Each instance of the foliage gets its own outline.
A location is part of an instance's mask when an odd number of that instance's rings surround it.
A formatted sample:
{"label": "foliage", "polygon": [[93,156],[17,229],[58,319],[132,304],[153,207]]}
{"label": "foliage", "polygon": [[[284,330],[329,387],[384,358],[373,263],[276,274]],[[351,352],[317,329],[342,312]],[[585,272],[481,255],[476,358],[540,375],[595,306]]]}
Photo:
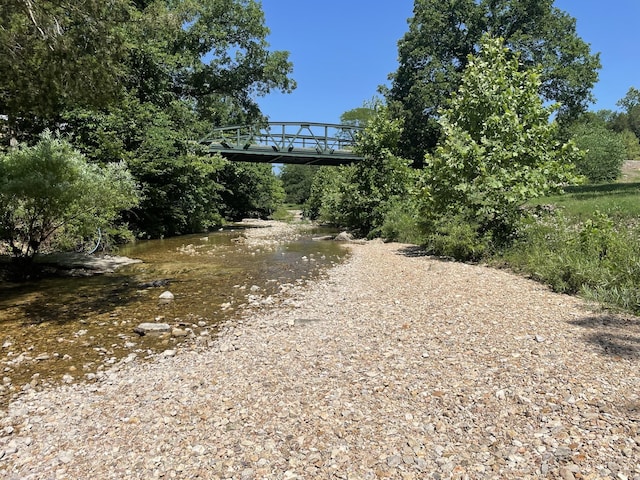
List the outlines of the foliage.
{"label": "foliage", "polygon": [[205,155],[197,144],[189,140],[190,132],[196,121],[192,113],[178,101],[163,109],[148,103],[143,104],[133,97],[106,113],[81,111],[69,112],[65,117],[70,129],[75,132],[75,141],[92,160],[102,164],[107,164],[115,159],[123,159],[127,161],[132,173],[141,185],[144,197],[139,207],[132,210],[128,216],[129,222],[141,237],[155,237],[202,231],[223,222],[221,195],[223,188],[217,177],[225,162],[218,157]]}
{"label": "foliage", "polygon": [[84,156],[72,147],[68,141],[55,137],[46,130],[33,148],[23,146],[0,156],[0,240],[7,243],[13,257],[32,258],[46,242],[50,242],[55,235],[75,239],[81,239],[116,220],[121,210],[136,206],[139,198],[135,182],[123,163],[113,163],[103,168],[87,162]]}
{"label": "foliage", "polygon": [[580,158],[580,151],[571,143],[561,145],[556,139],[556,124],[548,121],[552,108],[545,108],[538,92],[541,82],[539,73],[532,69],[521,70],[518,55],[512,56],[500,39],[484,38],[480,55],[470,58],[457,93],[453,95],[449,107],[442,111],[440,122],[443,132],[443,139],[432,157],[427,154],[424,174],[423,209],[427,233],[436,233],[442,218],[451,217],[460,218],[472,225],[477,225],[477,234],[479,241],[487,232],[495,245],[510,240],[525,212],[521,207],[528,200],[560,189],[565,184],[577,180],[572,171],[572,162]]}
{"label": "foliage", "polygon": [[425,240],[423,232],[420,227],[419,211],[417,203],[417,197],[413,194],[401,197],[398,197],[389,202],[385,214],[382,226],[378,229],[380,236],[385,239],[403,243],[418,244],[423,244]]}
{"label": "foliage", "polygon": [[440,217],[431,221],[423,243],[426,251],[432,254],[450,258],[460,261],[466,261],[477,262],[493,253],[491,233],[482,230],[480,225],[461,214],[453,214],[452,216]]}
{"label": "foliage", "polygon": [[381,100],[374,98],[369,101],[365,101],[362,106],[345,112],[339,117],[342,124],[354,125],[355,126],[364,127],[375,117],[377,109],[381,104]]}
{"label": "foliage", "polygon": [[568,216],[556,213],[531,220],[524,229],[519,239],[495,261],[505,262],[511,267],[551,286],[555,291],[573,294],[578,293],[609,306],[626,310],[638,314],[640,310],[640,291],[638,287],[640,280],[640,231],[637,225],[630,226],[615,222],[608,216],[597,211],[588,218],[577,223]]}
{"label": "foliage", "polygon": [[340,185],[346,181],[351,175],[352,167],[346,166],[333,167],[321,166],[315,176],[312,183],[309,197],[305,203],[303,209],[303,215],[312,220],[319,220],[337,225],[344,225],[343,220],[336,215],[338,211],[337,207],[340,202],[341,197],[340,192]]}
{"label": "foliage", "polygon": [[408,162],[392,153],[396,148],[400,130],[399,121],[390,119],[387,108],[379,106],[376,113],[359,136],[355,151],[365,159],[353,165],[337,169],[332,173],[322,169],[315,178],[311,196],[306,209],[311,216],[317,215],[321,220],[351,229],[363,236],[379,236],[383,225],[391,207],[409,196],[415,180],[415,172],[408,167]]}
{"label": "foliage", "polygon": [[637,138],[640,139],[640,91],[632,86],[625,96],[616,104],[622,108],[623,108],[623,112],[618,114],[612,123],[615,130],[621,132],[625,130],[629,130],[634,133]]}
{"label": "foliage", "polygon": [[432,152],[440,139],[441,127],[438,122],[439,110],[444,107],[450,94],[456,91],[468,62],[468,56],[477,52],[484,33],[503,38],[509,50],[520,54],[522,68],[536,68],[540,65],[541,92],[545,100],[561,103],[561,117],[572,117],[582,110],[591,99],[590,91],[597,80],[597,70],[601,67],[598,55],[591,54],[589,46],[577,35],[575,19],[553,6],[553,0],[458,0],[443,2],[439,0],[414,0],[414,16],[410,20],[409,30],[399,42],[399,69],[391,75],[392,85],[386,96],[389,104],[404,122],[404,129],[400,147],[403,155],[420,165],[427,151]]}
{"label": "foliage", "polygon": [[620,136],[625,148],[625,160],[640,160],[640,140],[632,131],[628,130],[623,130],[620,134]]}
{"label": "foliage", "polygon": [[129,2],[122,0],[86,0],[82,2],[66,0],[52,0],[45,2],[37,2],[18,0],[5,0],[0,17],[0,69],[2,76],[0,87],[0,113],[7,115],[11,134],[21,140],[32,140],[26,134],[39,131],[47,124],[51,125],[64,108],[83,106],[97,107],[106,105],[122,93],[122,85],[125,75],[123,61],[126,55],[127,38],[124,26],[132,19]]}
{"label": "foliage", "polygon": [[[121,66],[127,73],[123,82],[124,92],[118,102],[101,109],[78,108],[65,110],[60,116],[67,132],[72,133],[74,141],[90,159],[105,164],[125,158],[145,194],[142,204],[129,215],[129,220],[140,236],[154,237],[201,231],[223,222],[226,216],[243,216],[252,212],[269,212],[279,201],[280,190],[262,186],[264,176],[260,169],[243,169],[239,175],[219,157],[210,155],[193,140],[202,137],[215,126],[229,122],[243,122],[261,118],[254,98],[275,89],[289,91],[296,85],[287,76],[291,69],[286,52],[268,52],[265,38],[268,33],[259,3],[248,0],[200,0],[185,2],[150,1],[137,3],[132,13],[132,21],[123,25],[127,35],[128,49]],[[246,180],[252,186],[261,186],[253,189],[237,183]],[[277,197],[264,199],[265,192],[273,192]]]}
{"label": "foliage", "polygon": [[279,175],[286,195],[285,202],[301,205],[305,203],[310,196],[313,179],[319,167],[310,165],[306,165],[284,164]]}
{"label": "foliage", "polygon": [[578,123],[570,129],[575,144],[582,150],[586,152],[582,158],[577,159],[575,163],[577,172],[586,177],[591,183],[603,182],[615,180],[620,176],[623,162],[626,158],[626,146],[621,134],[612,131],[603,126],[592,123]]}
{"label": "foliage", "polygon": [[281,207],[285,197],[285,193],[280,180],[274,173],[271,164],[234,163],[228,162],[220,173],[220,180],[223,185],[232,186],[232,188],[226,188],[221,194],[224,209],[223,213],[225,217],[234,220],[239,220],[245,217],[252,217],[267,218]]}

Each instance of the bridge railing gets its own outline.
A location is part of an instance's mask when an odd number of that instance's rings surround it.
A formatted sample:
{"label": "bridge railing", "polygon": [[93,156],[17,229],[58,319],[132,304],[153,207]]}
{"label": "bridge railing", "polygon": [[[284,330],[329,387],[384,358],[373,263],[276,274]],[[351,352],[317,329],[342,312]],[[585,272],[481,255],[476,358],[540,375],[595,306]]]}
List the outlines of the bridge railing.
{"label": "bridge railing", "polygon": [[216,150],[239,150],[270,149],[274,152],[286,153],[315,152],[319,154],[347,154],[351,153],[359,132],[362,128],[349,125],[329,124],[306,122],[270,122],[265,126],[234,126],[218,128],[212,131],[210,135],[200,140],[200,143],[215,146]]}

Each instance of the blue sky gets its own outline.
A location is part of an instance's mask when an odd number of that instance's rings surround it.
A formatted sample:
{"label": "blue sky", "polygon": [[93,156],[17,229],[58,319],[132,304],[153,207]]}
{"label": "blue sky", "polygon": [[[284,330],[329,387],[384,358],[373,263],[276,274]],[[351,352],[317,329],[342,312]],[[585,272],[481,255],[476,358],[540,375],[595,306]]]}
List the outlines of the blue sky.
{"label": "blue sky", "polygon": [[[387,75],[397,69],[397,42],[408,29],[407,19],[412,16],[413,0],[261,0],[267,24],[271,31],[268,40],[272,50],[288,50],[294,66],[293,78],[299,83],[297,89],[291,94],[274,93],[258,100],[263,112],[272,121],[300,121],[338,123],[340,115],[346,111],[360,106],[375,95],[379,84],[387,84]],[[623,97],[631,86],[640,87],[640,43],[637,32],[640,15],[640,0],[556,0],[555,5],[575,18],[579,35],[590,44],[593,52],[600,52],[602,67],[599,73],[600,80],[593,91],[597,101],[590,109],[616,109],[616,102]]]}

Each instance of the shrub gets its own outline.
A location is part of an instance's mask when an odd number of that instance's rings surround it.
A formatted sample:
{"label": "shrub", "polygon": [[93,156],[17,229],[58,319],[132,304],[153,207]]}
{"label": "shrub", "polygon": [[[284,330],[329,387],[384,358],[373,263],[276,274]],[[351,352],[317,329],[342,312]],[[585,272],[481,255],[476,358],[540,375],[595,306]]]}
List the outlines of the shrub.
{"label": "shrub", "polygon": [[587,177],[589,181],[595,183],[616,180],[621,174],[621,169],[627,154],[627,148],[624,139],[621,134],[612,131],[601,125],[592,123],[574,125],[570,130],[574,141],[578,147],[586,152],[585,157],[575,159],[576,168],[578,173]]}
{"label": "shrub", "polygon": [[41,135],[39,142],[33,147],[23,146],[0,156],[0,240],[6,242],[12,255],[17,258],[31,259],[45,243],[53,240],[56,236],[74,240],[94,234],[97,228],[107,227],[117,218],[121,210],[131,208],[139,202],[139,196],[135,182],[124,164],[112,163],[103,168],[87,162],[84,156],[72,147],[70,143],[53,135],[47,131]]}

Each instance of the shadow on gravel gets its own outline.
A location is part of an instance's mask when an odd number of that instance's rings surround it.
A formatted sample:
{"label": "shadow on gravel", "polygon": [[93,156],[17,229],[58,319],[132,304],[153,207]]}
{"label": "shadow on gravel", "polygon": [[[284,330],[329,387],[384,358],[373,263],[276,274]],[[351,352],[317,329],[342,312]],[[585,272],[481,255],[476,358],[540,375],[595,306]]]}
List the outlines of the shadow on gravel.
{"label": "shadow on gravel", "polygon": [[619,316],[607,315],[601,316],[592,316],[573,321],[567,322],[573,325],[597,331],[583,335],[585,341],[601,348],[603,354],[620,357],[635,359],[640,359],[640,319],[632,319]]}
{"label": "shadow on gravel", "polygon": [[429,257],[435,260],[446,262],[456,262],[456,260],[449,257],[443,257],[434,255],[427,252],[424,247],[412,245],[410,246],[403,247],[398,250],[398,254],[407,257]]}
{"label": "shadow on gravel", "polygon": [[417,246],[411,245],[413,246],[407,246],[402,248],[398,250],[399,254],[408,257],[422,257],[431,256],[427,252],[423,247]]}

